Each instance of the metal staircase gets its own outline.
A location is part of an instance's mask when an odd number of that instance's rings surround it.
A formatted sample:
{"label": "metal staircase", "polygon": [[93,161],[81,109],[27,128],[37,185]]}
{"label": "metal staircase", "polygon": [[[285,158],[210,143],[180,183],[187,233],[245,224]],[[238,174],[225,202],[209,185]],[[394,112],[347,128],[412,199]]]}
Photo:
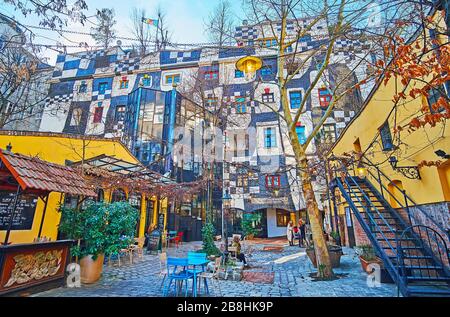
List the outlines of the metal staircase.
{"label": "metal staircase", "polygon": [[[335,172],[335,176],[330,185],[333,192],[337,186],[374,247],[378,256],[382,259],[384,266],[393,280],[394,280],[403,296],[450,296],[450,282],[449,251],[447,247],[449,239],[448,233],[425,212],[420,218],[416,215],[421,210],[415,203],[401,188],[397,188],[402,194],[401,200],[385,187],[382,180],[389,184],[391,180],[378,169],[368,162],[372,166],[366,177],[352,176],[344,166]],[[424,216],[427,220],[427,226],[419,222]],[[395,202],[395,209],[389,204],[388,199]],[[376,184],[380,191],[375,188],[373,184]]]}

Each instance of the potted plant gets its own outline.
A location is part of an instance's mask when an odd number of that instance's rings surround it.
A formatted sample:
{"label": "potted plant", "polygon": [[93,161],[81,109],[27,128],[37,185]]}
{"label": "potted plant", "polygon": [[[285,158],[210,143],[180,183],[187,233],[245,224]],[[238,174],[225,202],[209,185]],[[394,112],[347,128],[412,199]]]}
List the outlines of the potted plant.
{"label": "potted plant", "polygon": [[71,248],[71,255],[75,257],[80,266],[81,283],[95,283],[100,277],[102,272],[104,259],[105,255],[118,254],[120,250],[129,246],[133,241],[135,229],[139,212],[127,202],[117,202],[112,204],[92,202],[88,202],[81,210],[72,208],[62,207],[60,209],[62,215],[59,227],[60,232],[70,239],[76,240],[78,242],[75,246]]}
{"label": "potted plant", "polygon": [[[336,268],[340,266],[340,261],[342,254],[343,256],[342,247],[336,245],[328,244],[327,247],[329,252],[332,268]],[[311,244],[306,248],[306,252],[308,256],[314,267],[315,268],[317,268],[317,261],[314,246],[315,245]]]}
{"label": "potted plant", "polygon": [[334,242],[335,243],[339,244],[340,236],[338,232],[334,231],[333,230],[330,234],[330,235]]}
{"label": "potted plant", "polygon": [[370,270],[368,270],[368,265],[372,263],[376,263],[382,266],[382,260],[377,257],[373,248],[372,245],[361,245],[357,247],[357,253],[359,256],[360,261],[363,271],[370,273]]}

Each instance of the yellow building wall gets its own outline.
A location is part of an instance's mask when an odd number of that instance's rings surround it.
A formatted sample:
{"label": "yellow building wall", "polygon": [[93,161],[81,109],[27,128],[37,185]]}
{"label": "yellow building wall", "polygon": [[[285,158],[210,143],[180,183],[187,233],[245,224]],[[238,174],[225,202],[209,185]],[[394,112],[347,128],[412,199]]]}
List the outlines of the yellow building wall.
{"label": "yellow building wall", "polygon": [[[96,139],[87,140],[61,135],[38,133],[35,135],[9,135],[5,132],[0,132],[0,148],[4,149],[10,142],[12,146],[12,152],[30,156],[36,156],[43,160],[54,163],[65,165],[65,160],[76,161],[80,161],[83,155],[83,147],[85,150],[85,158],[88,159],[103,154],[130,162],[137,163],[138,161],[124,145],[117,141]],[[41,237],[48,237],[53,241],[57,239],[59,219],[61,218],[57,208],[64,197],[59,193],[51,193],[49,199],[46,211]],[[39,198],[37,205],[31,230],[14,230],[10,232],[9,241],[14,244],[21,243],[31,243],[38,235],[44,208],[44,202]],[[146,213],[146,206],[145,195],[142,195],[139,235],[140,237],[144,236]],[[110,201],[112,192],[105,190],[105,201]],[[0,241],[4,240],[7,231],[0,231]]]}
{"label": "yellow building wall", "polygon": [[[350,124],[337,141],[330,153],[337,155],[352,152],[354,148],[354,142],[359,138],[363,153],[378,134],[378,130],[386,120],[394,105],[392,99],[395,94],[396,88],[401,92],[402,84],[393,77],[386,86],[381,84],[360,114]],[[444,191],[439,180],[440,176],[436,167],[424,167],[420,169],[421,180],[409,179],[398,172],[393,170],[389,162],[388,158],[392,151],[383,152],[381,145],[380,136],[365,155],[372,163],[378,164],[381,169],[390,179],[401,181],[404,191],[419,204],[433,203],[446,201]],[[434,153],[437,149],[441,149],[450,154],[450,145],[449,140],[450,130],[440,123],[433,127],[427,126],[410,133],[406,129],[400,133],[403,144],[399,145],[400,149],[394,153],[398,160],[398,166],[416,166],[423,160],[430,161],[443,160]],[[414,115],[419,115],[422,104],[420,98],[414,100],[410,98],[400,104],[397,108],[397,115],[392,114],[388,120],[394,144],[396,144],[393,133],[394,121],[396,126],[408,124]],[[386,189],[390,184],[384,183]],[[440,178],[446,178],[442,174]],[[447,168],[446,173],[450,172]]]}

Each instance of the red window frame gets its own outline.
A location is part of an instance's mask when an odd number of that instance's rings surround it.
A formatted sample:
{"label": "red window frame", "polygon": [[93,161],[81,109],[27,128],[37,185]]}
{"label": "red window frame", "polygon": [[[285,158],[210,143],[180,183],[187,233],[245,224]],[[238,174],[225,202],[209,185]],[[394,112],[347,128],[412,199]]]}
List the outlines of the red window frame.
{"label": "red window frame", "polygon": [[324,108],[328,108],[332,98],[332,96],[327,88],[319,88],[318,92],[319,98],[319,102],[321,107]]}
{"label": "red window frame", "polygon": [[266,188],[271,189],[279,189],[280,187],[280,175],[266,175],[265,179],[266,187]]}
{"label": "red window frame", "polygon": [[103,111],[103,107],[96,107],[94,111],[93,123],[100,123],[102,119]]}

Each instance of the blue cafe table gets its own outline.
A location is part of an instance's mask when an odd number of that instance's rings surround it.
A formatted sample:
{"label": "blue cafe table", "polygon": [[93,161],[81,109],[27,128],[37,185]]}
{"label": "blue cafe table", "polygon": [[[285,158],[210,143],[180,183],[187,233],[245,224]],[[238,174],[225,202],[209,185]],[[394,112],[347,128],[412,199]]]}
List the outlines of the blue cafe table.
{"label": "blue cafe table", "polygon": [[[193,296],[197,298],[197,274],[205,271],[205,265],[207,265],[210,261],[206,259],[205,260],[199,259],[188,259],[188,266],[193,266],[191,267],[193,268],[188,270],[193,273]],[[206,289],[208,289],[207,283],[206,279],[205,281]],[[197,269],[196,267],[201,267],[201,269]]]}

